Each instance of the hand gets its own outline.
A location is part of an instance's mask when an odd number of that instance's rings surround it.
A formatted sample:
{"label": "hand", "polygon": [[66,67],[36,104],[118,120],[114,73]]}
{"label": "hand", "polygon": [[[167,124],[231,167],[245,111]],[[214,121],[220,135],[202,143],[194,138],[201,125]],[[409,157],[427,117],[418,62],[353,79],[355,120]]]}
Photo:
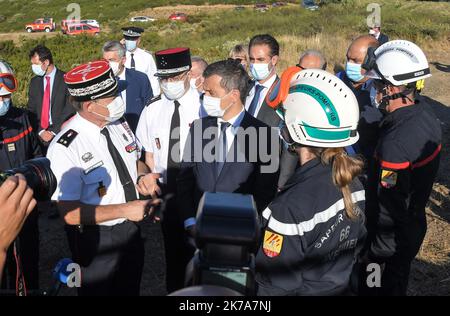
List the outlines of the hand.
{"label": "hand", "polygon": [[45,142],[49,142],[53,139],[54,135],[54,134],[46,130],[44,131],[43,132],[39,134],[40,138]]}
{"label": "hand", "polygon": [[159,205],[161,203],[161,199],[157,199],[153,200],[138,200],[129,202],[123,205],[123,217],[124,217],[131,221],[136,222],[142,221],[145,217],[151,216],[154,211],[155,206]]}
{"label": "hand", "polygon": [[29,215],[36,205],[36,201],[33,197],[33,193],[32,189],[28,187],[25,178],[21,175],[9,177],[1,186],[0,191],[0,251],[6,251],[12,242],[13,242],[20,231],[28,215]]}
{"label": "hand", "polygon": [[162,194],[161,190],[157,184],[157,180],[162,176],[158,173],[150,173],[140,178],[136,186],[139,193],[144,196],[149,196],[150,194],[152,198],[155,199]]}

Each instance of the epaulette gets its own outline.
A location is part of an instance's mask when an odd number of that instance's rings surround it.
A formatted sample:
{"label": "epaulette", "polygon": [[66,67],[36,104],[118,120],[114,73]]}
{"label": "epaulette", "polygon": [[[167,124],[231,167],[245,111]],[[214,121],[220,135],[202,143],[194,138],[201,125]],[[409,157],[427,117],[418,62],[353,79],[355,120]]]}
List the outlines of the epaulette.
{"label": "epaulette", "polygon": [[70,143],[71,144],[78,134],[79,133],[71,129],[65,133],[58,139],[57,143],[61,144],[66,147],[69,147]]}
{"label": "epaulette", "polygon": [[159,95],[153,98],[149,101],[148,101],[146,105],[145,105],[146,107],[153,103],[158,101],[161,100],[161,95]]}

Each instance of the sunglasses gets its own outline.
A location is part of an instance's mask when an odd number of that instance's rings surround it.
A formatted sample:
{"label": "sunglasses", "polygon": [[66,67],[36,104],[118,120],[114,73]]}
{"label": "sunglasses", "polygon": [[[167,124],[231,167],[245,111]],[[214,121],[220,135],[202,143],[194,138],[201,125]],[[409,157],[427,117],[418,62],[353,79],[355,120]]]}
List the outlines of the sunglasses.
{"label": "sunglasses", "polygon": [[16,91],[17,89],[18,84],[17,83],[17,79],[11,74],[0,74],[0,88],[4,88],[9,92],[11,93]]}

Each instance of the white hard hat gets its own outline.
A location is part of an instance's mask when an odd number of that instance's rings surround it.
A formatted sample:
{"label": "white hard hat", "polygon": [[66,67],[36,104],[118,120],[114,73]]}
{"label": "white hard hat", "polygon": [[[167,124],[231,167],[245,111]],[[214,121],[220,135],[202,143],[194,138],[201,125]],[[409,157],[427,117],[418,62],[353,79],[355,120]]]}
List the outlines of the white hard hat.
{"label": "white hard hat", "polygon": [[17,81],[14,75],[13,69],[12,68],[6,61],[2,60],[0,60],[0,96],[8,95],[17,90]]}
{"label": "white hard hat", "polygon": [[375,59],[373,69],[366,74],[366,77],[383,80],[388,82],[395,86],[399,86],[418,81],[432,76],[431,75],[429,65],[426,57],[423,51],[415,44],[405,40],[393,40],[382,45],[374,51],[374,57]]}
{"label": "white hard hat", "polygon": [[308,146],[329,148],[327,147],[343,147],[351,145],[357,142],[359,138],[357,127],[359,119],[359,109],[357,99],[351,90],[347,87],[345,83],[335,76],[325,71],[316,69],[304,70],[293,76],[290,83],[289,93],[283,103],[285,125],[293,142]]}

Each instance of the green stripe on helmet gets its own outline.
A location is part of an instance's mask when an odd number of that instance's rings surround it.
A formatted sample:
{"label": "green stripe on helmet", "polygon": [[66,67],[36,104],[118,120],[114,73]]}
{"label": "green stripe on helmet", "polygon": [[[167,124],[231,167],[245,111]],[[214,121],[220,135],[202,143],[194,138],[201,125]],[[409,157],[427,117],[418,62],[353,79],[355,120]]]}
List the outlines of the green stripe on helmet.
{"label": "green stripe on helmet", "polygon": [[293,86],[289,89],[289,93],[299,92],[300,93],[304,93],[312,97],[320,104],[326,115],[330,125],[338,127],[340,126],[340,121],[339,116],[333,104],[329,98],[321,91],[313,86],[304,84],[301,84]]}
{"label": "green stripe on helmet", "polygon": [[308,125],[303,122],[304,123],[302,123],[306,132],[310,137],[329,141],[341,140],[345,140],[349,138],[350,138],[351,132],[350,130],[338,130],[340,131],[332,130],[322,130],[315,127],[312,127]]}

